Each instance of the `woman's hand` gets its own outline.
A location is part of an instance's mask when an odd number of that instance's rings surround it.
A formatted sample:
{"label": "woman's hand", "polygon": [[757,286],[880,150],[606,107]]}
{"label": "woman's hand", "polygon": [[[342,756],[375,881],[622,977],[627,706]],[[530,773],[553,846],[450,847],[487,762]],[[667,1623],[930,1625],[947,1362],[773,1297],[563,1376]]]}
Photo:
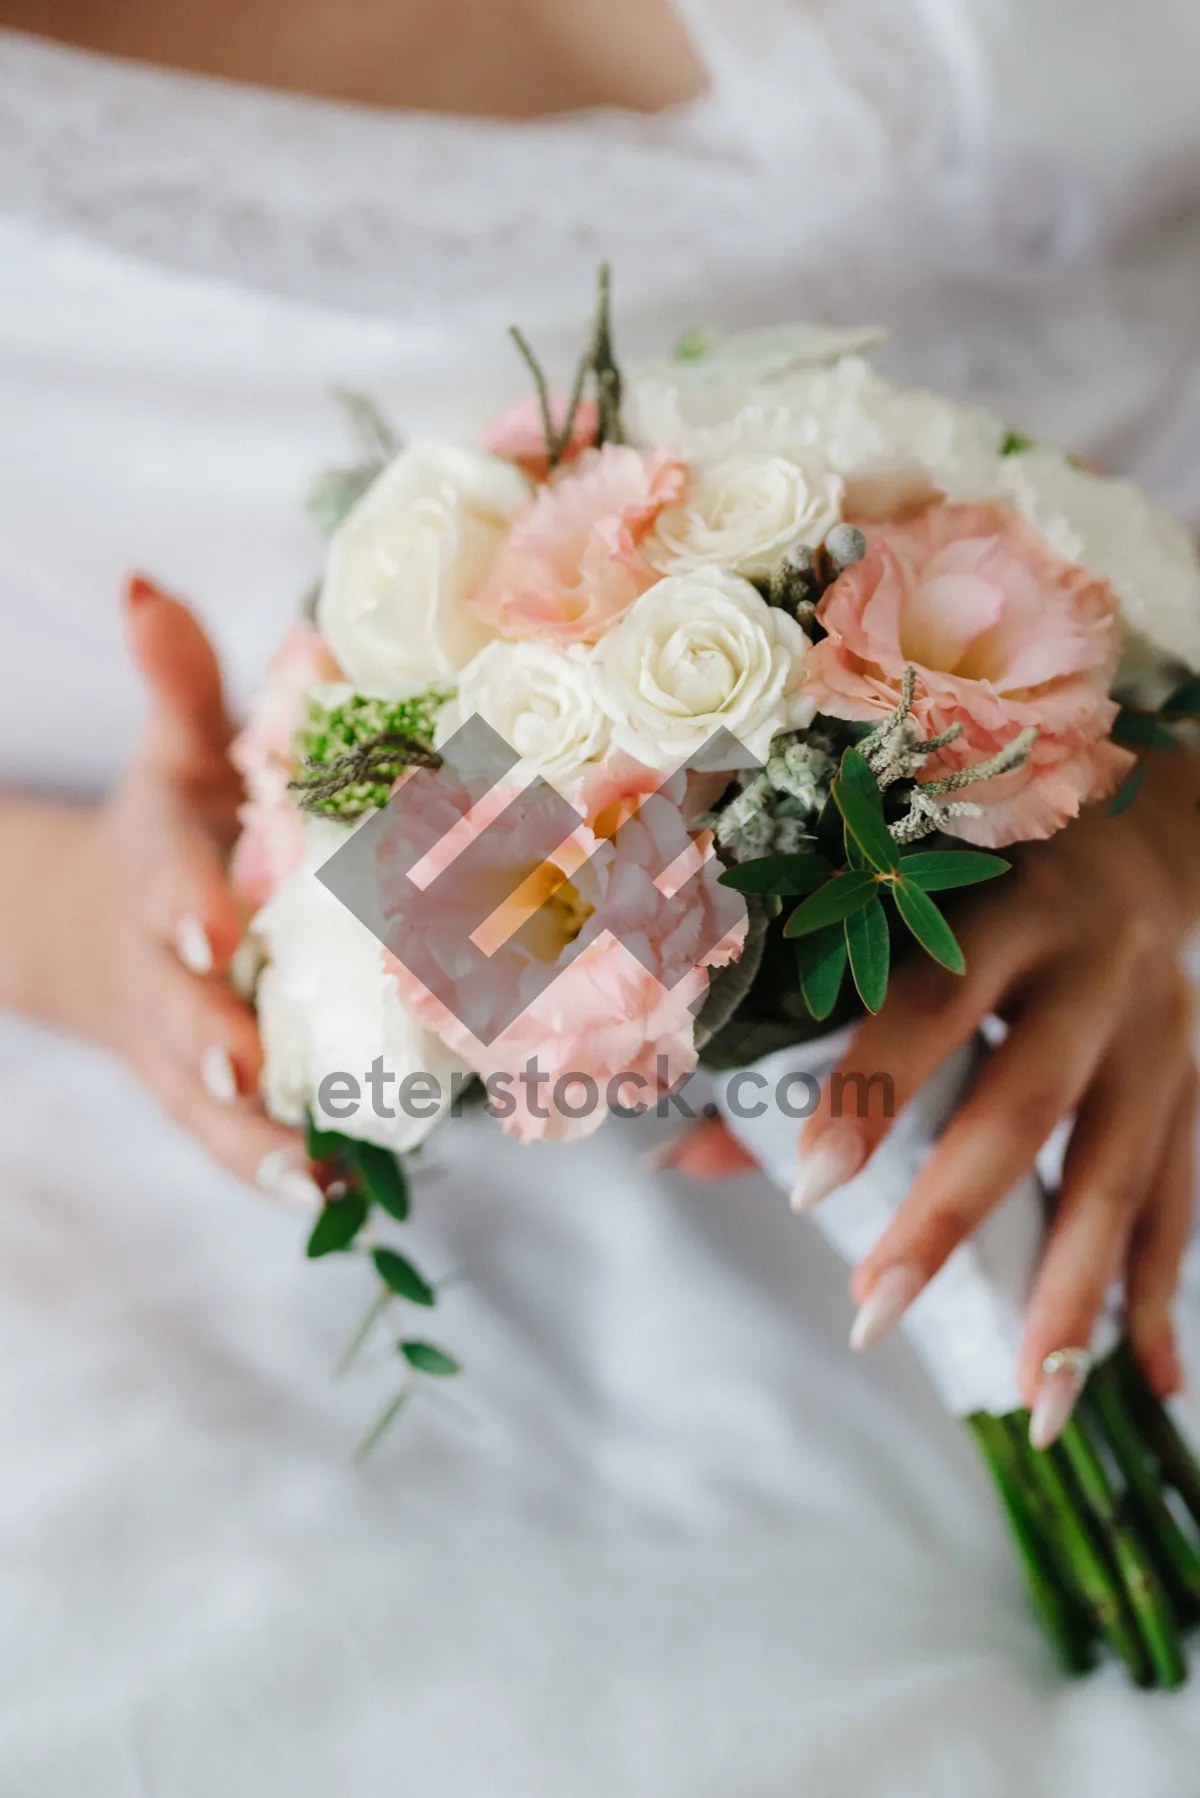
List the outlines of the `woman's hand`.
{"label": "woman's hand", "polygon": [[200,626],[184,606],[136,578],[128,586],[126,624],[130,650],[145,680],[151,703],[146,732],[135,759],[108,801],[94,812],[76,813],[60,844],[48,893],[45,1012],[54,1021],[115,1051],[209,1153],[236,1175],[272,1187],[283,1196],[316,1200],[299,1137],[266,1118],[256,1098],[262,1053],[254,1014],[226,978],[231,959],[243,935],[243,921],[225,875],[235,831],[241,784],[226,755],[230,736],[216,657]]}
{"label": "woman's hand", "polygon": [[[1026,1174],[1057,1122],[1074,1113],[1062,1186],[1028,1310],[1019,1381],[1042,1438],[1057,1432],[1073,1398],[1073,1369],[1048,1380],[1042,1362],[1056,1349],[1087,1345],[1110,1286],[1124,1274],[1131,1341],[1152,1384],[1164,1394],[1181,1381],[1170,1312],[1192,1220],[1197,1078],[1191,1051],[1192,988],[1180,965],[1182,948],[1200,912],[1200,834],[1195,813],[1196,769],[1188,757],[1158,754],[1137,803],[1117,819],[1092,810],[1049,841],[1010,851],[1014,871],[964,901],[952,915],[968,968],[960,978],[915,952],[896,967],[884,1009],[861,1026],[837,1073],[843,1076],[890,1075],[897,1114],[943,1061],[996,1012],[1010,1027],[876,1247],[852,1273],[852,1293],[860,1308],[851,1341],[864,1349],[887,1332],[949,1255]],[[795,1207],[808,1210],[861,1168],[891,1128],[888,1117],[832,1116],[829,1083],[802,1134]],[[710,1124],[673,1157],[681,1169],[701,1173],[729,1172],[739,1152]]]}

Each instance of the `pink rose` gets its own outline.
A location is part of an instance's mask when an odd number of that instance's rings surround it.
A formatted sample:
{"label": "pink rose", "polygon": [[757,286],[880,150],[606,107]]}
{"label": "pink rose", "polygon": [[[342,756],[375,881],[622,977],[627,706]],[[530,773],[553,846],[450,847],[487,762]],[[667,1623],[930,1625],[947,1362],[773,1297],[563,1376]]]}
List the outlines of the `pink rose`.
{"label": "pink rose", "polygon": [[680,499],[687,475],[683,464],[671,458],[611,444],[583,456],[574,470],[540,488],[527,510],[518,517],[472,604],[478,614],[504,637],[545,636],[563,642],[595,642],[659,576],[646,559],[640,547],[660,512]]}
{"label": "pink rose", "polygon": [[[645,796],[655,777],[631,768],[625,792],[613,775],[598,794],[602,805],[559,842],[569,810],[551,788],[530,789],[506,810],[496,790],[472,808],[469,794],[448,795],[445,782],[412,776],[410,804],[392,808],[377,851],[378,888],[389,924],[387,959],[409,1011],[494,1086],[498,1111],[512,1099],[503,1127],[523,1140],[579,1138],[598,1128],[610,1103],[642,1108],[695,1068],[694,1015],[708,988],[708,968],[737,958],[745,938],[745,902],[716,883],[720,870],[707,835],[688,836],[684,776]],[[445,880],[417,895],[412,887],[444,870]]]}
{"label": "pink rose", "polygon": [[1049,836],[1076,815],[1082,804],[1110,793],[1133,759],[1108,738],[1118,707],[1108,696],[1121,648],[1116,601],[1105,584],[1056,556],[1023,519],[1000,506],[934,505],[911,518],[867,525],[868,554],[833,583],[816,612],[828,635],[808,653],[805,690],[825,715],[856,720],[876,720],[896,706],[906,663],[918,672],[915,717],[927,737],[961,721],[964,735],[930,758],[921,778],[928,780],[989,758],[1028,725],[1039,732],[1026,765],[961,794],[986,806],[984,817],[955,819],[947,829],[988,847]]}
{"label": "pink rose", "polygon": [[[534,393],[517,402],[488,426],[485,432],[485,447],[490,454],[512,461],[535,480],[546,480],[549,471],[539,398]],[[595,443],[598,421],[597,406],[593,400],[585,399],[578,404],[570,436],[559,465],[572,462]],[[555,393],[550,399],[551,420],[555,430],[560,431],[566,416],[567,396]]]}
{"label": "pink rose", "polygon": [[341,678],[341,671],[319,632],[306,622],[291,625],[268,667],[265,683],[252,706],[246,725],[231,745],[230,758],[245,780],[247,800],[238,813],[243,829],[234,850],[231,873],[235,889],[255,909],[266,903],[282,879],[300,865],[304,848],[303,818],[287,788],[297,766],[293,739],[306,722],[304,697],[310,686]]}

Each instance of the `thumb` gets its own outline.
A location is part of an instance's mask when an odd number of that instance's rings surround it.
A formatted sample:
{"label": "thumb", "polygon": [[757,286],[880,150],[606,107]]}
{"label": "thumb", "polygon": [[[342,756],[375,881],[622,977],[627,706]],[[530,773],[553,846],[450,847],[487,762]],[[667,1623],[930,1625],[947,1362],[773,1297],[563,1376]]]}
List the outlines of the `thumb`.
{"label": "thumb", "polygon": [[201,767],[225,756],[232,730],[225,707],[219,663],[208,637],[190,609],[141,575],[130,575],[125,588],[125,617],[127,640],[131,655],[143,678],[150,701],[148,748],[153,758],[177,770]]}

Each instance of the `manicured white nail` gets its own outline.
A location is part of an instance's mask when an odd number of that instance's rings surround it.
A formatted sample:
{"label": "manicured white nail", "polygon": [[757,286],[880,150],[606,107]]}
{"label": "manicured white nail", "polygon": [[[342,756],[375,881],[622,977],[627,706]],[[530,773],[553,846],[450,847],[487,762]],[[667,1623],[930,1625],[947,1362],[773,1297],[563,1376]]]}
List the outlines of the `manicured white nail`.
{"label": "manicured white nail", "polygon": [[233,1103],[238,1095],[237,1078],[232,1062],[226,1050],[218,1045],[211,1045],[203,1051],[200,1066],[201,1082],[211,1097],[223,1104]]}
{"label": "manicured white nail", "polygon": [[199,919],[190,915],[183,918],[178,925],[175,941],[176,951],[182,964],[196,975],[206,975],[212,971],[214,963],[211,944],[207,932]]}
{"label": "manicured white nail", "polygon": [[802,1214],[814,1208],[860,1170],[863,1158],[862,1143],[854,1131],[834,1130],[820,1138],[810,1152],[804,1153],[800,1163],[790,1201],[792,1210]]}
{"label": "manicured white nail", "polygon": [[921,1269],[911,1263],[899,1263],[885,1270],[856,1314],[850,1333],[849,1344],[853,1352],[865,1352],[892,1331],[923,1287],[925,1281]]}
{"label": "manicured white nail", "polygon": [[1080,1347],[1070,1347],[1055,1351],[1043,1361],[1043,1378],[1031,1415],[1029,1437],[1031,1446],[1036,1450],[1046,1450],[1057,1440],[1070,1418],[1087,1381],[1094,1360],[1088,1350]]}
{"label": "manicured white nail", "polygon": [[278,1149],[269,1153],[262,1161],[257,1171],[257,1182],[264,1190],[298,1208],[310,1213],[320,1208],[324,1202],[320,1187],[286,1150]]}

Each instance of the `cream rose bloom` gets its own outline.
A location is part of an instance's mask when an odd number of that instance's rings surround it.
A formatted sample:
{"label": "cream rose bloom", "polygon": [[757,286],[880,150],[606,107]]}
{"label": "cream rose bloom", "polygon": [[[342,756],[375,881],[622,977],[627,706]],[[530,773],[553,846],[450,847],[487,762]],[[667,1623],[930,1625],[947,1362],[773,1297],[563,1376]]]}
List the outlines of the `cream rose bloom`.
{"label": "cream rose bloom", "polygon": [[[317,818],[307,819],[304,863],[283,880],[253,926],[268,958],[256,995],[264,1052],[262,1091],[267,1110],[282,1123],[300,1125],[310,1109],[318,1125],[401,1153],[412,1148],[428,1134],[450,1103],[452,1074],[466,1067],[436,1035],[416,1022],[402,1001],[396,979],[384,970],[384,948],[376,938],[316,877],[316,872],[356,828]],[[322,1111],[317,1096],[323,1078],[332,1073],[350,1074],[363,1088],[361,1103],[350,1118],[335,1118]],[[438,1083],[441,1101],[435,1108],[423,1086],[412,1096],[429,1117],[410,1116],[397,1098],[399,1082],[414,1074],[431,1074]],[[391,1119],[377,1116],[362,1078],[376,1057],[382,1057],[384,1073],[396,1076],[384,1090],[383,1104],[396,1112]]]}
{"label": "cream rose bloom", "polygon": [[648,561],[663,572],[674,573],[701,567],[724,568],[752,579],[767,577],[786,551],[797,542],[817,546],[842,516],[843,483],[820,458],[810,453],[749,451],[693,466],[682,503],[661,513],[643,548]]}
{"label": "cream rose bloom", "polygon": [[553,784],[566,785],[587,765],[601,760],[610,743],[609,721],[596,698],[592,676],[592,652],[581,646],[560,647],[538,640],[498,640],[486,645],[460,675],[457,698],[439,716],[437,741],[440,746],[468,717],[476,714],[498,732],[526,764],[528,774],[539,773]]}
{"label": "cream rose bloom", "polygon": [[768,605],[748,581],[715,569],[705,568],[666,577],[640,596],[622,620],[602,640],[594,652],[595,691],[611,721],[613,745],[648,767],[667,772],[695,756],[717,731],[727,730],[752,756],[764,761],[772,738],[779,732],[810,724],[816,710],[803,691],[804,664],[810,645],[799,625],[784,610]]}
{"label": "cream rose bloom", "polygon": [[402,451],[355,506],[332,539],[316,619],[345,673],[359,689],[401,698],[454,676],[494,633],[464,603],[486,574],[516,512],[528,501],[532,488],[524,475],[507,462],[448,444],[424,441]]}

